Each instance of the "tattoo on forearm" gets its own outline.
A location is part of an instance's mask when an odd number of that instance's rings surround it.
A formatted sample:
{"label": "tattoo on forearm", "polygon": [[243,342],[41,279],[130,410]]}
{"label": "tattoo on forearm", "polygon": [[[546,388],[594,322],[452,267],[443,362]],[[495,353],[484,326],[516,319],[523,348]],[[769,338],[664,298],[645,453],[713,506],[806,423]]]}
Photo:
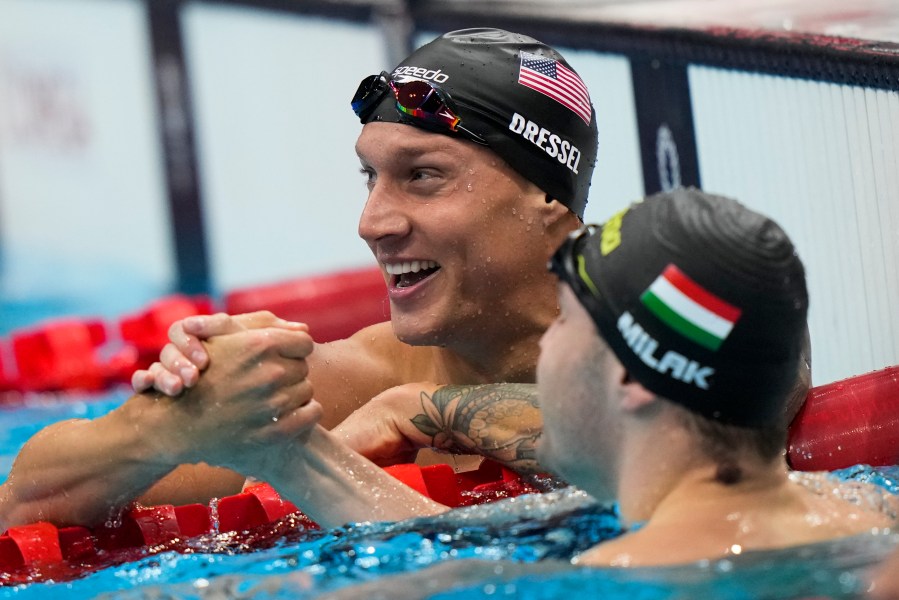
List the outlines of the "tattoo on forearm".
{"label": "tattoo on forearm", "polygon": [[518,471],[533,472],[538,470],[535,452],[536,441],[542,432],[542,420],[537,401],[536,386],[532,384],[489,384],[474,386],[444,386],[431,395],[421,392],[422,413],[413,418],[412,422],[419,431],[430,437],[432,447],[454,452],[481,454],[504,464]]}

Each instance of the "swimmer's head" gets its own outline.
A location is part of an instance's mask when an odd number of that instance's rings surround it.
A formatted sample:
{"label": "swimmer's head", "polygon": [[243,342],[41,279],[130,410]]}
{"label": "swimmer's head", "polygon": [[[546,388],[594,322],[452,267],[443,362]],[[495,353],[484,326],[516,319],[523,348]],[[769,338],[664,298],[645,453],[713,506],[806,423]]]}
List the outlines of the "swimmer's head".
{"label": "swimmer's head", "polygon": [[583,219],[597,151],[597,129],[595,116],[586,87],[579,77],[558,52],[533,38],[497,29],[479,28],[450,32],[418,49],[391,72],[364,79],[353,99],[353,108],[362,123],[378,121],[407,123],[433,131],[487,145],[521,175]]}
{"label": "swimmer's head", "polygon": [[739,427],[763,428],[782,422],[806,339],[807,292],[803,266],[785,232],[776,223],[730,199],[688,188],[652,196],[611,217],[602,227],[588,227],[573,235],[555,255],[550,266],[570,286],[593,318],[600,334],[633,378],[650,391],[704,417]]}

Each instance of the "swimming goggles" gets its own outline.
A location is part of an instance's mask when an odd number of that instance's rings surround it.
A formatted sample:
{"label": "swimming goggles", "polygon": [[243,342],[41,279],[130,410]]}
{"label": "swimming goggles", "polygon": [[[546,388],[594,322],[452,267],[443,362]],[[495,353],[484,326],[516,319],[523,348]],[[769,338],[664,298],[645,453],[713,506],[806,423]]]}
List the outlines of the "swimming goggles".
{"label": "swimming goggles", "polygon": [[586,270],[586,260],[581,250],[593,235],[600,229],[601,225],[587,224],[570,233],[550,259],[548,266],[549,271],[557,275],[559,279],[570,286],[584,306],[591,312],[598,309],[600,294],[595,283]]}
{"label": "swimming goggles", "polygon": [[403,81],[395,81],[386,71],[378,75],[371,75],[362,80],[351,102],[353,110],[360,119],[365,121],[387,92],[391,91],[395,98],[397,110],[410,120],[427,128],[453,132],[479,144],[487,145],[487,141],[477,134],[461,126],[461,120],[448,93],[429,81],[414,79]]}

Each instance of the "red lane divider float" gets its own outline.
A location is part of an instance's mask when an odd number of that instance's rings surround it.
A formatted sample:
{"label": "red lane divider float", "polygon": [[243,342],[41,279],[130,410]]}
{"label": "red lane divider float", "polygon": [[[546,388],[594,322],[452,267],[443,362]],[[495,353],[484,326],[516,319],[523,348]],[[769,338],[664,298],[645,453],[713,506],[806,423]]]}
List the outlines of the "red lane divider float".
{"label": "red lane divider float", "polygon": [[[153,553],[184,548],[184,540],[202,535],[252,531],[290,518],[292,530],[317,529],[317,525],[300,512],[295,505],[285,500],[268,484],[259,483],[248,487],[243,493],[223,498],[208,506],[197,504],[178,506],[167,505],[134,508],[125,512],[118,523],[94,528],[76,527],[58,528],[50,523],[42,522],[11,528],[0,537],[0,585],[76,578],[98,569]],[[421,467],[412,463],[385,468],[388,473],[429,497],[453,507],[487,502],[537,491],[512,472],[491,461],[485,461],[477,471],[456,474],[451,467],[443,464]]]}
{"label": "red lane divider float", "polygon": [[792,467],[798,470],[835,470],[861,464],[884,466],[899,464],[899,366],[893,366],[811,389],[803,406],[793,422],[790,430],[788,458]]}
{"label": "red lane divider float", "polygon": [[108,366],[99,359],[97,350],[107,339],[106,326],[99,320],[58,319],[49,322],[38,328],[12,334],[12,353],[16,363],[18,375],[18,386],[24,390],[54,391],[71,389],[96,390],[105,388],[109,373]]}
{"label": "red lane divider float", "polygon": [[[222,309],[209,297],[204,295],[190,296],[175,294],[160,299],[132,314],[125,315],[115,322],[107,323],[98,318],[74,318],[52,319],[11,334],[9,341],[0,340],[0,392],[100,391],[129,381],[133,370],[150,366],[168,340],[168,328],[176,321],[190,316],[222,310],[231,314],[268,310],[285,319],[306,322],[316,341],[323,342],[344,338],[369,325],[389,320],[389,308],[383,276],[378,268],[365,268],[290,280],[278,284],[240,288],[225,294]],[[14,399],[9,394],[0,396],[0,402]]]}
{"label": "red lane divider float", "polygon": [[0,357],[9,357],[0,364],[0,390],[24,392],[98,391],[129,381],[134,369],[144,368],[154,361],[167,339],[168,327],[176,320],[198,314],[208,314],[212,308],[211,300],[204,296],[191,297],[180,295],[173,295],[156,301],[136,314],[124,316],[119,323],[109,324],[97,318],[89,319],[68,318],[52,319],[32,327],[11,333],[8,351],[3,351],[5,345],[0,341]]}
{"label": "red lane divider float", "polygon": [[9,392],[17,389],[17,379],[12,372],[13,370],[13,359],[11,346],[7,341],[0,339],[0,400],[1,402],[5,392]]}

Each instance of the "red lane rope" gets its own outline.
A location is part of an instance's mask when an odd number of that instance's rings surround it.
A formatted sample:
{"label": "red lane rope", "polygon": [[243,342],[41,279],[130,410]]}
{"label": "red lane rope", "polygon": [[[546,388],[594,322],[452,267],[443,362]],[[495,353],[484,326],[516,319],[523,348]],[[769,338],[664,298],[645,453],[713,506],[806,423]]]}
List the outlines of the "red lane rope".
{"label": "red lane rope", "polygon": [[893,366],[811,389],[790,430],[788,457],[791,466],[798,470],[834,470],[861,464],[884,466],[899,464],[899,366]]}
{"label": "red lane rope", "polygon": [[[223,498],[208,505],[195,504],[179,506],[165,505],[133,508],[126,511],[118,522],[93,528],[79,527],[59,528],[45,521],[11,528],[0,537],[0,586],[53,580],[60,581],[79,577],[101,568],[157,552],[182,549],[187,539],[203,535],[250,531],[290,519],[292,532],[319,528],[291,502],[285,500],[267,483],[259,483],[248,487],[243,493]],[[488,502],[537,491],[512,472],[491,461],[484,461],[477,471],[456,474],[450,466],[442,464],[420,467],[411,463],[386,468],[387,472],[422,493],[451,507]]]}

